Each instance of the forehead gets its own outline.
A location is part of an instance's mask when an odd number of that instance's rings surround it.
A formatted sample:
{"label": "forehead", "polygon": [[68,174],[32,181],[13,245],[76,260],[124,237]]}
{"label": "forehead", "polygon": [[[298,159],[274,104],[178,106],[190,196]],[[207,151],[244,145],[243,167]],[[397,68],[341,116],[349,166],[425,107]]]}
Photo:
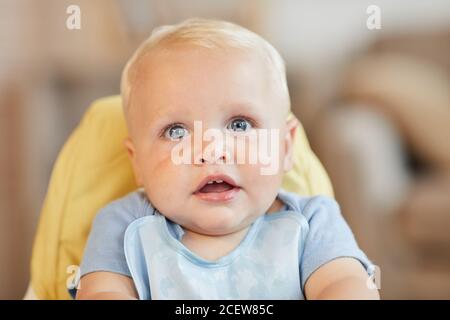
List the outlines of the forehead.
{"label": "forehead", "polygon": [[202,110],[233,108],[239,107],[254,111],[267,105],[273,95],[275,80],[263,58],[256,52],[233,49],[225,50],[183,47],[169,50],[159,50],[143,57],[136,66],[137,70],[133,88],[133,107],[148,115],[160,116],[172,113],[176,114],[182,112],[187,113]]}

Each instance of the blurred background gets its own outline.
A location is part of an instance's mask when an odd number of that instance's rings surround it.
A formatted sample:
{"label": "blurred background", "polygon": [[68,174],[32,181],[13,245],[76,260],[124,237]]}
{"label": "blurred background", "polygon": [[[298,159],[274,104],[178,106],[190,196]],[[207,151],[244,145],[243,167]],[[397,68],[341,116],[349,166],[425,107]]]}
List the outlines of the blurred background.
{"label": "blurred background", "polygon": [[[278,49],[286,60],[293,110],[304,126],[312,147],[324,165],[332,181],[338,202],[361,247],[381,270],[381,294],[384,299],[450,299],[450,2],[446,0],[380,0],[376,1],[356,0],[337,1],[261,0],[194,1],[170,0],[70,0],[0,0],[0,299],[19,299],[24,295],[29,279],[29,265],[33,238],[53,165],[60,149],[92,101],[103,96],[119,94],[120,72],[133,51],[156,25],[175,23],[192,16],[226,19],[240,24],[262,35]],[[81,30],[71,30],[66,27],[69,5],[78,5],[81,10]],[[380,10],[381,28],[371,30],[366,24],[371,15],[366,9],[375,4]]]}

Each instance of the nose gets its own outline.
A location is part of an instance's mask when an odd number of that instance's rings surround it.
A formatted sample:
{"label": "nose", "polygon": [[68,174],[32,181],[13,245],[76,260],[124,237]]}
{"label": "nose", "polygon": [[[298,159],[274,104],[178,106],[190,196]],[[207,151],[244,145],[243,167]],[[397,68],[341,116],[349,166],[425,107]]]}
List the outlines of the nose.
{"label": "nose", "polygon": [[230,155],[224,140],[223,138],[218,138],[216,137],[213,141],[206,144],[204,143],[201,144],[201,150],[196,150],[195,153],[194,164],[197,165],[224,163],[225,163],[230,159]]}

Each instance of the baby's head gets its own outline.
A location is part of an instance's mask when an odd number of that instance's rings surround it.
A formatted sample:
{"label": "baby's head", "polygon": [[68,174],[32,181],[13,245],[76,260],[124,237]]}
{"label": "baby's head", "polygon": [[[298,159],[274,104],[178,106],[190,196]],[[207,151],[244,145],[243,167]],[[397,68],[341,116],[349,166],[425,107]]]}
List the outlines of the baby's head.
{"label": "baby's head", "polygon": [[[222,235],[238,231],[250,225],[257,217],[276,208],[276,198],[284,173],[292,167],[292,144],[297,124],[295,119],[287,120],[290,103],[283,60],[276,50],[262,38],[249,30],[228,22],[200,19],[189,19],[178,25],[160,27],[139,47],[124,69],[121,86],[123,103],[129,134],[125,144],[131,160],[138,185],[143,187],[153,206],[171,220],[194,232],[211,235]],[[272,150],[270,165],[260,156],[267,154],[266,146]],[[186,161],[180,161],[179,153]],[[263,173],[271,165],[269,173]]]}

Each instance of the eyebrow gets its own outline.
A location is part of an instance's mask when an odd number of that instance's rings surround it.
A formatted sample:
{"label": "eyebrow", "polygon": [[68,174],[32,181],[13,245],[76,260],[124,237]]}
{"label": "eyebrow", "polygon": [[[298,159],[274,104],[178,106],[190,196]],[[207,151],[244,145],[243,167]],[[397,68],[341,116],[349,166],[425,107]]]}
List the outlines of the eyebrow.
{"label": "eyebrow", "polygon": [[250,103],[231,103],[230,105],[234,106],[228,110],[228,117],[230,117],[234,115],[235,114],[240,114],[249,116],[253,118],[258,122],[262,121],[261,117],[258,113],[259,108],[256,104]]}
{"label": "eyebrow", "polygon": [[242,103],[243,102],[238,102],[236,103],[231,103],[227,104],[230,105],[241,110],[254,111],[258,109],[258,108],[255,104],[250,102],[246,102]]}
{"label": "eyebrow", "polygon": [[[232,112],[238,111],[243,112],[247,111],[250,112],[255,113],[259,108],[256,104],[249,102],[229,102],[231,103],[226,103],[223,105],[219,107],[221,108],[232,109],[233,111]],[[167,110],[163,111],[159,109],[161,108],[157,108],[156,115],[156,117],[160,118],[163,117],[169,117],[176,116],[180,115],[180,108],[183,108],[183,105],[180,105],[175,107],[163,108]]]}
{"label": "eyebrow", "polygon": [[[218,109],[223,109],[226,118],[230,118],[236,115],[245,115],[254,118],[258,123],[262,120],[257,111],[259,108],[256,104],[248,102],[229,102],[231,103],[226,103]],[[157,110],[155,114],[154,120],[151,122],[154,124],[159,125],[166,122],[178,122],[182,123],[183,122],[182,118],[184,113],[180,112],[180,107],[164,108],[167,110]]]}

